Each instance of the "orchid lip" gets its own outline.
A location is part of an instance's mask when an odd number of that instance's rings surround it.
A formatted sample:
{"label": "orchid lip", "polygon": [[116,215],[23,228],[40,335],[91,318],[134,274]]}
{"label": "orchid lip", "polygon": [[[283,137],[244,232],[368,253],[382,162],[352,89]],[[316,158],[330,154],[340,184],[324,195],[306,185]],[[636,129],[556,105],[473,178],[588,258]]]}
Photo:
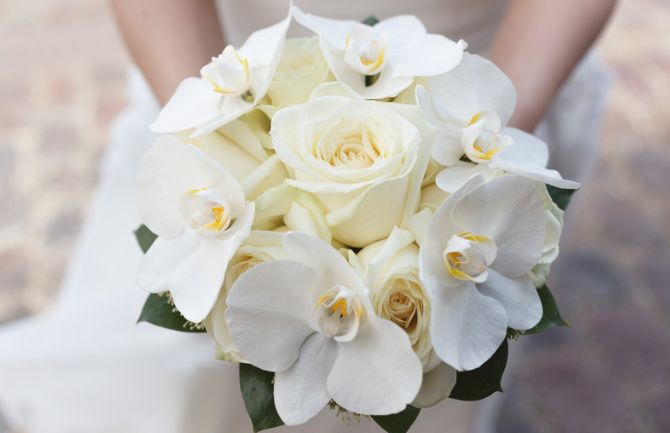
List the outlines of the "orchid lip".
{"label": "orchid lip", "polygon": [[470,232],[461,232],[452,236],[443,252],[444,265],[447,272],[451,277],[457,280],[470,281],[477,283],[483,283],[488,277],[488,268],[495,259],[497,252],[497,247],[494,241],[484,236],[474,234]]}
{"label": "orchid lip", "polygon": [[351,341],[356,335],[363,319],[365,318],[365,310],[358,294],[352,290],[338,285],[327,291],[317,298],[314,308],[312,319],[314,327],[325,336],[341,342]]}
{"label": "orchid lip", "polygon": [[226,231],[235,223],[236,217],[227,201],[214,190],[210,188],[197,188],[189,191],[182,200],[182,211],[186,218],[186,222],[187,229],[205,235],[215,235]]}

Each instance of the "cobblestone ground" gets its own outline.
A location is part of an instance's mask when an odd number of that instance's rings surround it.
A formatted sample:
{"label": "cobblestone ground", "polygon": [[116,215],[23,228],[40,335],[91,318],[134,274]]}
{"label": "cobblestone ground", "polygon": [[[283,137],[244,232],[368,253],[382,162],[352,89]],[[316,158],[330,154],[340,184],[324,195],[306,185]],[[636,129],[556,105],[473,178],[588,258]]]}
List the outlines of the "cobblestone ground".
{"label": "cobblestone ground", "polygon": [[[664,433],[670,431],[670,256],[670,124],[670,34],[665,30],[670,19],[670,5],[664,0],[622,0],[616,17],[600,43],[601,52],[617,75],[603,128],[603,156],[593,180],[580,191],[570,213],[571,232],[563,245],[563,254],[555,266],[551,285],[572,328],[526,339],[526,350],[518,357],[507,379],[515,385],[508,387],[496,421],[499,433],[620,433],[635,432]],[[104,0],[4,0],[0,4],[0,57],[6,61],[0,69],[0,298],[0,323],[44,310],[54,298],[93,192],[99,158],[104,148],[109,121],[124,106],[123,89],[126,58]]]}
{"label": "cobblestone ground", "polygon": [[125,55],[105,2],[101,0],[8,0],[0,2],[0,58],[4,59],[0,74],[0,221],[0,322],[45,309],[56,293],[81,223],[86,214],[97,176],[98,160],[106,144],[107,127],[114,116],[124,105]]}
{"label": "cobblestone ground", "polygon": [[617,15],[600,43],[601,52],[617,75],[603,128],[602,160],[591,182],[583,187],[570,211],[571,231],[562,245],[562,253],[553,270],[551,285],[572,328],[559,330],[527,339],[524,351],[518,355],[507,379],[509,383],[495,424],[499,433],[670,433],[670,225],[670,126],[667,121],[670,117],[670,35],[664,30],[670,20],[670,4],[663,0],[620,1]]}

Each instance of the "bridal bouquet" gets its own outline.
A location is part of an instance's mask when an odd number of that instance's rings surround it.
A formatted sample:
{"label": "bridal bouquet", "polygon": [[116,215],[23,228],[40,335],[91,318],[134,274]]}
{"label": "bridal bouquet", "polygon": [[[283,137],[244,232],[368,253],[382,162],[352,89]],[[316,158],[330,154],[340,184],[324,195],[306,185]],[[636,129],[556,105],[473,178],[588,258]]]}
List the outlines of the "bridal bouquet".
{"label": "bridal bouquet", "polygon": [[[379,22],[372,17],[362,23],[317,17],[293,7],[285,20],[252,34],[240,49],[230,46],[201,69],[200,77],[184,79],[151,128],[161,135],[144,157],[138,182],[139,211],[144,224],[136,233],[145,254],[137,275],[138,285],[151,292],[139,320],[180,331],[208,333],[217,344],[217,357],[240,365],[241,390],[255,430],[305,423],[327,406],[356,416],[370,416],[388,432],[406,432],[421,410],[448,397],[463,400],[483,399],[499,389],[507,357],[507,341],[564,324],[545,282],[552,261],[557,258],[565,204],[578,184],[547,168],[547,145],[532,135],[507,126],[516,103],[512,82],[490,61],[464,51],[467,45],[428,32],[415,16],[398,16]],[[314,38],[286,39],[286,31],[293,20],[315,33]]]}

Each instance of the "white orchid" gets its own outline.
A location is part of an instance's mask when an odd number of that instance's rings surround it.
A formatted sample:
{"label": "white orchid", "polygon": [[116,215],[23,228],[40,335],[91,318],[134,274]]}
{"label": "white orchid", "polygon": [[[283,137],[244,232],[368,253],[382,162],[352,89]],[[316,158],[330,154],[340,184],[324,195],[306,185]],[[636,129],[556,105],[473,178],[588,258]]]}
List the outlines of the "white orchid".
{"label": "white orchid", "polygon": [[355,21],[329,19],[305,13],[294,5],[293,10],[294,18],[301,24],[318,34],[322,51],[334,75],[361,96],[370,99],[377,99],[395,96],[410,85],[415,77],[434,76],[444,73],[455,67],[461,59],[465,45],[464,41],[454,42],[441,35],[428,34],[422,23],[414,16],[405,15],[388,18],[371,27]]}
{"label": "white orchid", "polygon": [[331,399],[344,408],[356,413],[379,415],[399,412],[416,397],[421,383],[422,367],[412,348],[406,333],[394,323],[376,317],[367,297],[367,291],[358,275],[337,251],[323,241],[309,235],[292,232],[285,235],[283,242],[283,259],[259,264],[241,275],[230,290],[226,318],[229,330],[243,357],[259,368],[275,372],[274,397],[276,408],[284,423],[291,425],[303,423],[315,416]]}
{"label": "white orchid", "polygon": [[198,136],[214,130],[252,110],[266,94],[280,59],[291,18],[290,13],[287,18],[276,24],[252,33],[243,46],[238,51],[232,46],[227,46],[222,53],[201,69],[201,78],[190,77],[182,81],[173,95],[151,126],[152,131],[159,133],[169,133],[187,130],[193,130],[192,136]]}
{"label": "white orchid", "polygon": [[478,367],[490,358],[505,338],[507,327],[525,331],[537,324],[542,314],[541,301],[529,275],[542,256],[545,234],[545,216],[543,200],[534,182],[523,177],[510,175],[497,178],[485,183],[482,176],[475,176],[449,197],[430,220],[425,238],[420,249],[420,276],[431,301],[432,309],[430,331],[433,347],[441,359],[458,370],[470,370]]}
{"label": "white orchid", "polygon": [[[520,130],[505,126],[509,121],[515,108],[516,96],[514,86],[507,76],[491,62],[479,56],[466,53],[458,66],[445,74],[428,78],[416,90],[417,102],[424,112],[428,121],[440,131],[432,152],[433,159],[447,167],[436,179],[438,186],[453,190],[454,173],[447,174],[451,167],[459,163],[459,159],[464,155],[471,161],[492,170],[497,170],[520,175],[561,188],[574,189],[579,187],[578,183],[563,179],[557,171],[546,168],[548,157],[547,145],[537,138]],[[470,175],[481,169],[472,164],[459,164],[468,170],[460,169],[459,174]],[[461,177],[461,183],[467,178]]]}
{"label": "white orchid", "polygon": [[137,276],[139,286],[151,292],[170,291],[176,307],[187,320],[200,323],[205,318],[214,305],[223,282],[228,262],[244,239],[248,236],[253,221],[254,205],[246,201],[242,188],[236,179],[222,166],[195,147],[183,143],[175,137],[167,136],[159,138],[147,152],[141,165],[138,182],[138,202],[140,215],[145,225],[159,236],[142,260]]}

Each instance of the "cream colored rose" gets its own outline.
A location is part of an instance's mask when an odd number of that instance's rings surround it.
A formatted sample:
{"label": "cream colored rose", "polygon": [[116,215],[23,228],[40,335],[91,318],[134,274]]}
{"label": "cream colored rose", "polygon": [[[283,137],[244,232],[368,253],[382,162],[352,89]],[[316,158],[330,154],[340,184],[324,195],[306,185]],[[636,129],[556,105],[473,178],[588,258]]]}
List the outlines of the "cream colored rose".
{"label": "cream colored rose", "polygon": [[435,212],[437,208],[439,208],[449,195],[449,194],[440,189],[437,185],[432,184],[422,188],[421,197],[419,206],[419,210],[425,209],[429,209],[431,212]]}
{"label": "cream colored rose", "polygon": [[247,198],[253,200],[264,191],[282,182],[286,175],[286,171],[282,163],[271,148],[269,129],[270,122],[266,115],[259,110],[254,110],[246,115],[229,123],[215,131],[196,138],[189,138],[183,134],[179,138],[198,147],[211,157],[223,165],[241,183]]}
{"label": "cream colored rose", "polygon": [[227,308],[226,299],[228,292],[237,278],[249,269],[258,264],[268,261],[280,259],[283,232],[253,231],[240,247],[230,261],[227,269],[223,286],[216,304],[205,322],[206,328],[217,344],[217,356],[221,359],[234,362],[244,362],[228,330],[224,315]]}
{"label": "cream colored rose", "polygon": [[254,228],[260,230],[277,230],[282,226],[287,228],[287,230],[305,233],[318,237],[327,243],[331,243],[332,239],[330,228],[325,218],[325,209],[312,194],[297,189],[285,183],[269,189],[259,196],[255,203],[258,212],[255,213]]}
{"label": "cream colored rose", "polygon": [[428,149],[433,138],[433,130],[424,121],[416,106],[360,100],[340,83],[327,83],[316,89],[308,103],[283,109],[276,113],[273,119],[271,134],[277,154],[290,171],[286,182],[299,189],[314,194],[326,209],[326,219],[331,229],[334,239],[353,247],[362,247],[388,236],[394,226],[400,226],[413,214],[418,204],[421,184],[428,160]]}
{"label": "cream colored rose", "polygon": [[551,265],[559,254],[559,243],[564,222],[564,213],[552,200],[545,185],[538,183],[538,187],[544,199],[545,219],[545,239],[541,257],[539,262],[531,271],[531,277],[536,287],[539,287],[545,284],[550,272]]}
{"label": "cream colored rose", "polygon": [[429,371],[436,366],[439,361],[434,354],[429,333],[430,311],[430,303],[419,279],[419,249],[409,231],[395,229],[389,238],[372,244],[362,249],[358,254],[358,259],[363,270],[364,280],[370,291],[370,299],[374,310],[379,317],[392,321],[406,331],[415,352],[421,361],[425,371]]}
{"label": "cream colored rose", "polygon": [[322,82],[334,80],[327,63],[320,50],[318,36],[309,38],[291,38],[286,41],[279,65],[274,75],[267,94],[273,106],[287,106],[307,102],[312,91]]}

